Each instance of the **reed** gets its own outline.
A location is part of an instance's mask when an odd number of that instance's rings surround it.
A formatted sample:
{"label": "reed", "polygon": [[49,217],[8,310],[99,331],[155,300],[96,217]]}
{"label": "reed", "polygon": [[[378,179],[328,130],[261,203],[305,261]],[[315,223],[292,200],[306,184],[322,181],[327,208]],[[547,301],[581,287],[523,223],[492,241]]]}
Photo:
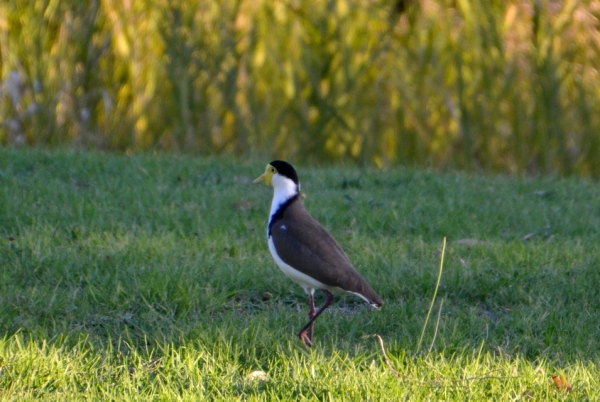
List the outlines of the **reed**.
{"label": "reed", "polygon": [[399,164],[509,173],[600,175],[600,82],[596,66],[600,65],[600,34],[597,28],[599,0],[485,2],[438,0],[415,2],[404,15],[395,15],[390,1],[351,0],[302,2],[223,0],[175,0],[164,2],[99,0],[54,2],[17,0],[0,4],[0,54],[2,89],[0,96],[0,141],[4,144],[66,145],[122,151],[161,150],[206,154],[259,152],[296,160],[347,161],[382,167]]}

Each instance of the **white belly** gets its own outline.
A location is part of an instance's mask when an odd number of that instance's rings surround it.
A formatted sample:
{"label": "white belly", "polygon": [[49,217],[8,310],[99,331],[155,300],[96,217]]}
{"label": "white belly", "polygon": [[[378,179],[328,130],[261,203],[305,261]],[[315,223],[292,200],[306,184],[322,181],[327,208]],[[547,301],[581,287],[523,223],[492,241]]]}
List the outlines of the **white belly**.
{"label": "white belly", "polygon": [[313,289],[317,289],[338,290],[337,288],[333,288],[329,287],[307,275],[297,270],[283,261],[278,255],[276,251],[274,243],[270,236],[268,240],[269,249],[275,261],[284,274],[304,288],[305,291],[310,294]]}

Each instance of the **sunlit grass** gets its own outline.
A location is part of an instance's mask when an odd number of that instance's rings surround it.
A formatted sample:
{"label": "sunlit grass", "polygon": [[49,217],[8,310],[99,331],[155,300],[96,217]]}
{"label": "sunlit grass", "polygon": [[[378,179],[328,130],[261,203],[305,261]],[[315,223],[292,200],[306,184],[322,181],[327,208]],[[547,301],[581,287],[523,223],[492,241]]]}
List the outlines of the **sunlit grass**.
{"label": "sunlit grass", "polygon": [[[131,157],[73,152],[0,150],[0,311],[0,397],[4,400],[102,400],[201,399],[288,400],[292,399],[381,400],[508,400],[597,399],[600,327],[598,310],[600,209],[598,187],[583,179],[516,179],[398,169],[383,171],[354,168],[297,166],[309,210],[338,238],[355,264],[386,302],[381,311],[373,311],[354,297],[336,294],[336,302],[315,324],[315,347],[306,351],[295,335],[307,318],[306,295],[277,269],[266,248],[265,227],[272,189],[250,183],[263,169],[266,161],[136,155]],[[443,236],[448,238],[442,279],[419,353],[418,344],[435,288]],[[572,385],[571,393],[556,388],[550,377],[560,375]],[[386,365],[379,342],[369,334],[381,335],[389,361]]]}

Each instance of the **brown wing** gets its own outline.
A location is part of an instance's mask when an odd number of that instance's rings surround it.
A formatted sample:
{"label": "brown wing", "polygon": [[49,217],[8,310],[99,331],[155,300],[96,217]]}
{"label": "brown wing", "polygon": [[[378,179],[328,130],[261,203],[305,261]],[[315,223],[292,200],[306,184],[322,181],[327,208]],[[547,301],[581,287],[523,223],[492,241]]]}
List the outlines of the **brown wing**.
{"label": "brown wing", "polygon": [[382,300],[356,270],[339,244],[306,210],[299,199],[287,206],[281,215],[271,223],[271,234],[277,253],[282,260],[291,266],[328,286],[363,295],[370,303],[378,306],[382,304]]}

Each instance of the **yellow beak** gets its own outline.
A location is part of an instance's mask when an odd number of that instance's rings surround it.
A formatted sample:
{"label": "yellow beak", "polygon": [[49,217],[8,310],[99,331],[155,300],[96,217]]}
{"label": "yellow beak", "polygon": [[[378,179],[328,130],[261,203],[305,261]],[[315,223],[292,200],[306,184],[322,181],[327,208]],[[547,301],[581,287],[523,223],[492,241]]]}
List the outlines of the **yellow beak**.
{"label": "yellow beak", "polygon": [[265,181],[267,186],[271,186],[271,180],[274,173],[273,170],[275,169],[268,165],[267,166],[264,173],[252,182],[254,183],[252,184],[256,184],[262,181]]}

